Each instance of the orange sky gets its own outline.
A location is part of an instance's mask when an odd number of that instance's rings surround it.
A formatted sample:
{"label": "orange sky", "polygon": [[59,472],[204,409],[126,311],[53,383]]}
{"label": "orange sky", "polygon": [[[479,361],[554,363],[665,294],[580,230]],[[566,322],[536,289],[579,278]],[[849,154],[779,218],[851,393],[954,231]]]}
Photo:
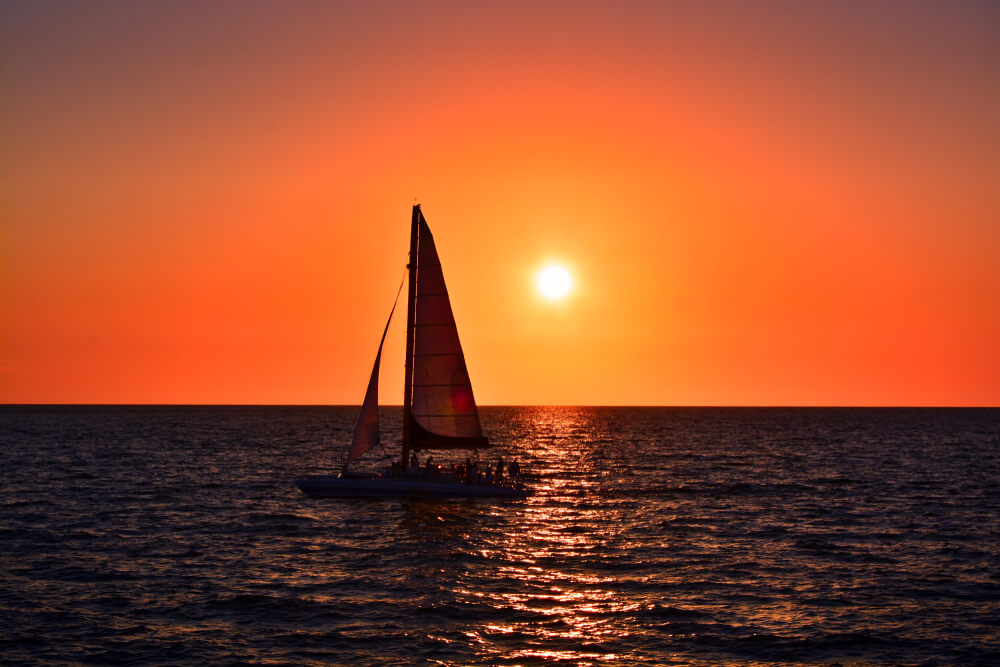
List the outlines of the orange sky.
{"label": "orange sky", "polygon": [[[1000,169],[1000,56],[996,32],[1000,10],[992,3],[586,3],[107,3],[61,4],[3,3],[0,28],[0,402],[359,403],[406,257],[410,207],[418,197],[437,242],[479,404],[1000,405]],[[533,275],[553,258],[571,268],[577,284],[569,300],[555,305],[538,298]],[[394,325],[385,344],[381,396],[397,404],[402,394],[402,327]]]}

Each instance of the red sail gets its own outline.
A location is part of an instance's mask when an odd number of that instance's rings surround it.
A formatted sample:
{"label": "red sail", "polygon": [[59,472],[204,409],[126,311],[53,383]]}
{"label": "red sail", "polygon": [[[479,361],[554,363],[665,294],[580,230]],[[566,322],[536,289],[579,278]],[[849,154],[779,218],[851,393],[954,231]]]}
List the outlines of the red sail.
{"label": "red sail", "polygon": [[417,286],[414,325],[413,371],[411,442],[411,449],[465,448],[490,446],[483,433],[435,244],[426,222],[420,213],[418,232],[418,248],[415,277]]}
{"label": "red sail", "polygon": [[343,472],[347,471],[348,467],[353,461],[379,443],[378,394],[380,359],[387,332],[402,288],[401,283],[382,335],[356,427],[353,439],[343,466]]}
{"label": "red sail", "polygon": [[378,394],[378,386],[380,359],[382,348],[382,343],[380,343],[356,427],[352,443],[349,449],[343,467],[344,473],[353,461],[379,443]]}

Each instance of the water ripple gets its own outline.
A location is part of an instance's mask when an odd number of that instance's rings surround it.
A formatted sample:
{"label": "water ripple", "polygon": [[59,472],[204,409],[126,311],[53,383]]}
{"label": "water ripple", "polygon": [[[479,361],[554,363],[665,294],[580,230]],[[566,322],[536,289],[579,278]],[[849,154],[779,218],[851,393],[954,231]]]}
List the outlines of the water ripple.
{"label": "water ripple", "polygon": [[[290,482],[301,473],[333,469],[357,411],[349,408],[0,407],[0,489],[0,657],[5,663],[118,662],[134,663],[259,662],[406,665],[651,664],[997,664],[1000,658],[1000,410],[905,410],[485,408],[483,423],[505,457],[518,456],[534,481],[535,494],[524,501],[308,500]],[[399,411],[385,411],[386,442],[399,436]]]}

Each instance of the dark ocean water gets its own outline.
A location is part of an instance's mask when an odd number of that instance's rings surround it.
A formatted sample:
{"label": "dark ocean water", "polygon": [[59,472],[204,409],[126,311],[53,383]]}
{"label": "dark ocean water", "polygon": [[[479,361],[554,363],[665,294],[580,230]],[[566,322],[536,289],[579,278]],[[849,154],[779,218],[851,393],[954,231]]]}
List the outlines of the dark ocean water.
{"label": "dark ocean water", "polygon": [[[309,500],[292,484],[295,476],[336,468],[340,448],[350,439],[356,407],[2,407],[0,411],[0,662],[465,664],[1000,664],[1000,410],[834,409],[485,408],[483,424],[506,457],[518,456],[536,480],[535,495],[524,501]],[[395,442],[399,409],[384,411],[385,441]]]}

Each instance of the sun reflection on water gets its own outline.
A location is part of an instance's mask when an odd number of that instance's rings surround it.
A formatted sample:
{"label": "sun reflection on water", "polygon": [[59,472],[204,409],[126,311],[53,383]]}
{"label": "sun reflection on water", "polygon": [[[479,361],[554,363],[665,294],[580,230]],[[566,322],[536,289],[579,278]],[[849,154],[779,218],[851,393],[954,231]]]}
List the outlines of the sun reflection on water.
{"label": "sun reflection on water", "polygon": [[522,503],[486,508],[487,523],[500,529],[471,534],[469,550],[491,564],[491,581],[484,581],[478,572],[470,572],[452,589],[455,597],[488,605],[494,617],[524,619],[517,622],[488,620],[467,631],[488,660],[500,658],[533,662],[571,661],[578,664],[622,660],[630,655],[614,642],[630,636],[628,616],[641,608],[644,602],[623,594],[608,560],[614,558],[616,543],[625,529],[625,507],[593,504],[587,499],[601,478],[617,473],[605,450],[612,441],[608,425],[594,410],[538,409],[526,412],[529,437],[512,445],[530,460],[530,469],[539,478],[533,483],[534,495]]}

